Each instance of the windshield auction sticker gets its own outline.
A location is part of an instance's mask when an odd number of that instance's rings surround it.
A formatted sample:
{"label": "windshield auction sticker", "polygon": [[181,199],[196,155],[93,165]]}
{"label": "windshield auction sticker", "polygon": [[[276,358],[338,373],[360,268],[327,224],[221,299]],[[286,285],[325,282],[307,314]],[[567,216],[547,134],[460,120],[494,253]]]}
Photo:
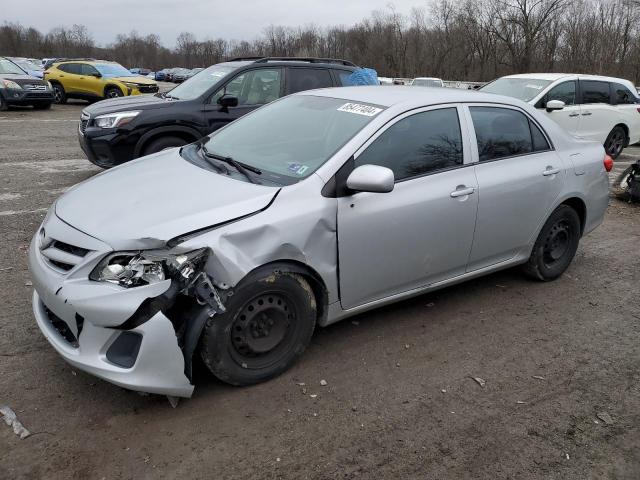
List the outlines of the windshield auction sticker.
{"label": "windshield auction sticker", "polygon": [[377,115],[383,109],[367,105],[354,103],[347,103],[336,109],[339,111],[361,115],[371,117]]}

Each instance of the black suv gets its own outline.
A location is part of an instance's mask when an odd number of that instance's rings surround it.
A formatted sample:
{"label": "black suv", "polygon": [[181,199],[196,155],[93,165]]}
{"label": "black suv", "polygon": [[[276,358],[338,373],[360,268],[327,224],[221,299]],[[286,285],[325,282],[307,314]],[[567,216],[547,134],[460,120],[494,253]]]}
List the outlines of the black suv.
{"label": "black suv", "polygon": [[139,157],[193,142],[251,111],[283,96],[304,90],[349,85],[349,78],[358,67],[350,62],[342,60],[314,58],[251,57],[235,59],[209,67],[167,93],[105,100],[88,107],[82,111],[79,127],[79,137],[80,145],[90,161],[103,168],[108,168]]}
{"label": "black suv", "polygon": [[53,92],[49,83],[43,80],[30,76],[21,68],[7,58],[0,57],[0,111],[6,110],[11,106],[26,106],[30,105],[37,109],[49,109],[54,99]]}

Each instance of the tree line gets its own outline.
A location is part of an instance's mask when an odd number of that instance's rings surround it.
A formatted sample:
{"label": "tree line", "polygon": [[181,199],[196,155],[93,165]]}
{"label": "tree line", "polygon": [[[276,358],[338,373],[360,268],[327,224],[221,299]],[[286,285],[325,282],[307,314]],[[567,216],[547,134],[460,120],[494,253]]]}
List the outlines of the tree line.
{"label": "tree line", "polygon": [[538,71],[551,72],[558,71],[614,75],[640,82],[640,1],[630,0],[429,0],[425,6],[413,8],[409,14],[401,14],[392,7],[374,12],[354,26],[319,27],[312,24],[299,27],[270,26],[255,40],[198,39],[190,32],[181,32],[172,48],[164,46],[157,34],[141,35],[136,31],[117,35],[111,45],[98,46],[85,26],[58,27],[45,34],[34,28],[6,22],[0,27],[0,55],[43,58],[52,57],[91,57],[118,61],[128,67],[165,68],[179,66],[188,68],[208,66],[231,58],[245,56],[306,56],[342,58],[377,70],[380,76],[399,77],[434,76],[452,80],[486,81],[506,74]]}

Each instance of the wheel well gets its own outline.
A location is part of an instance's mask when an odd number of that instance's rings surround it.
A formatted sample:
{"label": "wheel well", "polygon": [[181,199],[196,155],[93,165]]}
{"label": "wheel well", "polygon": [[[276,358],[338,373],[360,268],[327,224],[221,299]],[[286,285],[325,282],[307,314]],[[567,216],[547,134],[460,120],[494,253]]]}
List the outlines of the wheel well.
{"label": "wheel well", "polygon": [[317,319],[320,325],[327,313],[328,297],[328,292],[325,284],[320,275],[313,269],[304,263],[294,260],[286,260],[282,261],[275,261],[258,267],[247,274],[241,282],[265,271],[287,273],[295,273],[303,276],[310,286],[316,301],[317,313]]}
{"label": "wheel well", "polygon": [[150,137],[144,140],[139,149],[140,155],[143,155],[146,149],[150,143],[161,137],[172,136],[180,138],[184,140],[188,143],[191,143],[199,139],[185,131],[177,131],[169,130],[167,131],[161,131],[151,135]]}
{"label": "wheel well", "polygon": [[566,205],[574,209],[578,215],[580,219],[581,227],[581,236],[584,231],[586,220],[586,206],[582,199],[575,197],[564,200],[562,204]]}

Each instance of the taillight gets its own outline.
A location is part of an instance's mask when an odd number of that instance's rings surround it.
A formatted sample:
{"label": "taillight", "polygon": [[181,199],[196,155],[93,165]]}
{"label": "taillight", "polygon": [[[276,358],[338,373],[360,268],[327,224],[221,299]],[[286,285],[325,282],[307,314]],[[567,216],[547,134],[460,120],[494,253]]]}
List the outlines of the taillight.
{"label": "taillight", "polygon": [[608,155],[605,155],[603,162],[606,171],[609,172],[613,169],[614,163],[614,162],[613,158]]}

